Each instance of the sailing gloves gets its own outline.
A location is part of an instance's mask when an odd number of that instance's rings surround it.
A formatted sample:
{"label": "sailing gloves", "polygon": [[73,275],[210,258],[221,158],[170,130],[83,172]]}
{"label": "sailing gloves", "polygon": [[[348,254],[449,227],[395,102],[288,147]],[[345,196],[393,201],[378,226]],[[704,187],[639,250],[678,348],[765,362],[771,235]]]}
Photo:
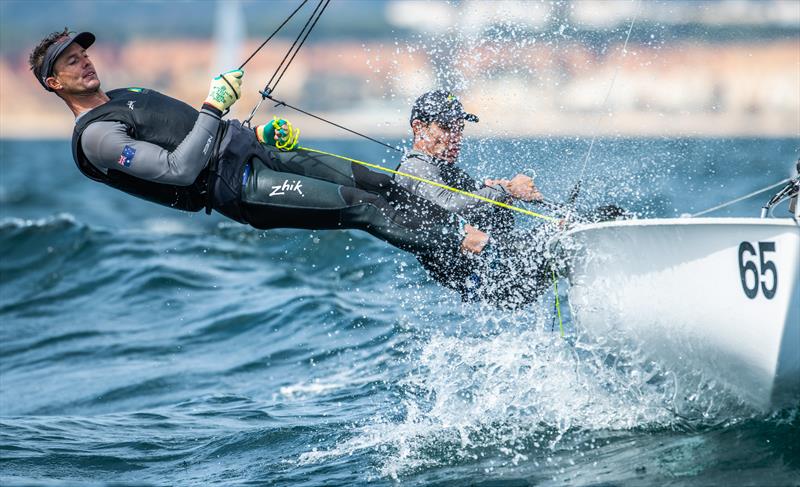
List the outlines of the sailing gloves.
{"label": "sailing gloves", "polygon": [[255,133],[258,140],[261,144],[276,146],[279,149],[288,151],[292,150],[297,146],[300,130],[293,127],[289,121],[275,117],[270,123],[255,127]]}
{"label": "sailing gloves", "polygon": [[[215,112],[221,116],[241,97],[241,85],[244,72],[240,69],[235,69],[221,74],[213,78],[208,95],[204,102],[204,107]],[[256,137],[261,144],[271,145],[283,150],[292,150],[297,146],[300,130],[294,128],[290,122],[274,117],[270,123],[258,126],[254,129]]]}
{"label": "sailing gloves", "polygon": [[236,69],[221,74],[212,79],[209,93],[204,102],[204,106],[210,107],[215,109],[222,113],[229,109],[241,95],[241,88],[243,73],[242,69]]}

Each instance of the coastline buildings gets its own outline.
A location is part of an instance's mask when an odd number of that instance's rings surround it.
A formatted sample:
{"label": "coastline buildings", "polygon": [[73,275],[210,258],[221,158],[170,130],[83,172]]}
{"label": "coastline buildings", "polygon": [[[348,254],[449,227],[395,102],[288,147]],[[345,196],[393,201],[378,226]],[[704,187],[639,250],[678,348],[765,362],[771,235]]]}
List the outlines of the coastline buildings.
{"label": "coastline buildings", "polygon": [[[514,1],[442,3],[399,0],[385,3],[385,21],[399,31],[366,40],[335,38],[316,40],[302,48],[276,93],[276,97],[369,133],[398,138],[408,135],[408,107],[417,95],[436,86],[456,91],[470,110],[481,115],[481,132],[487,136],[603,135],[608,136],[764,136],[800,137],[800,2],[775,0],[766,2],[735,0],[695,2],[644,2],[637,13],[635,1],[581,1],[546,3]],[[204,97],[218,50],[211,35],[204,39],[133,39],[122,44],[100,41],[90,49],[105,88],[131,85],[152,87],[195,105]],[[36,83],[27,67],[28,45],[0,56],[0,137],[68,137],[73,117]],[[290,43],[278,39],[247,64],[244,96],[233,109],[232,117],[246,117]],[[278,110],[301,127],[308,137],[348,137],[345,133],[298,114]],[[241,45],[242,59],[261,42],[252,38]],[[622,50],[632,16],[637,16],[626,50]],[[262,105],[261,119],[272,113]],[[755,35],[747,28],[761,25]]]}

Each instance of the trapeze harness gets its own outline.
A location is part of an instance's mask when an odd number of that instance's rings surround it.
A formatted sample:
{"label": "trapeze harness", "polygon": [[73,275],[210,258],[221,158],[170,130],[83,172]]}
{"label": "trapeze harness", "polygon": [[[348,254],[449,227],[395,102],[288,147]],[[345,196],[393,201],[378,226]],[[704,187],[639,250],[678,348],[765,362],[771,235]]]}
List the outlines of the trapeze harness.
{"label": "trapeze harness", "polygon": [[[132,195],[155,203],[185,211],[195,212],[205,208],[208,200],[208,168],[201,171],[194,182],[188,186],[180,186],[154,182],[132,176],[121,171],[109,169],[105,173],[93,165],[86,157],[81,146],[81,137],[84,131],[91,123],[99,121],[114,121],[123,123],[131,137],[158,145],[170,151],[174,150],[192,129],[198,117],[198,111],[187,104],[151,90],[129,89],[117,89],[106,93],[110,101],[84,114],[75,125],[72,138],[72,154],[79,170],[87,177]],[[130,110],[127,105],[135,101],[138,110]]]}

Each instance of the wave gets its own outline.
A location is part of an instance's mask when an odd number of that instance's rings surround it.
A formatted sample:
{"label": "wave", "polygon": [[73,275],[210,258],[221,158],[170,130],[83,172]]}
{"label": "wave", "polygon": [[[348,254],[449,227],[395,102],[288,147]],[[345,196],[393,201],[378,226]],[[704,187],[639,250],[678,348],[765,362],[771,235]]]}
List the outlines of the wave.
{"label": "wave", "polygon": [[[407,485],[509,483],[546,485],[695,483],[724,485],[736,482],[704,472],[734,468],[753,477],[767,470],[777,483],[800,470],[796,445],[800,427],[797,407],[764,417],[742,409],[721,390],[698,384],[678,398],[675,385],[691,382],[643,359],[635,350],[615,349],[600,341],[552,333],[548,300],[528,311],[511,313],[461,303],[457,295],[427,281],[415,260],[362,232],[276,230],[264,232],[204,215],[187,215],[133,205],[127,195],[73,191],[50,195],[1,194],[16,215],[72,208],[77,216],[59,214],[38,220],[0,219],[0,321],[0,453],[0,484],[35,484],[46,478],[82,484],[112,480],[134,484],[202,485],[239,483],[290,484],[336,482],[346,485],[385,484],[398,477]],[[636,154],[610,158],[607,164],[630,163],[614,176],[611,193],[635,210],[671,214],[708,201],[696,197],[675,201],[673,177],[655,179],[659,160],[670,161],[662,146],[662,157],[645,159],[635,185],[624,182],[637,171]],[[542,173],[546,186],[568,192],[572,181],[555,167]],[[520,156],[542,161],[560,150],[529,153],[521,146]],[[709,189],[715,177],[697,175],[693,189]],[[496,172],[497,157],[488,157],[486,171]],[[590,187],[583,193],[587,204],[595,204]]]}
{"label": "wave", "polygon": [[379,462],[378,477],[403,478],[428,470],[480,463],[482,458],[493,458],[507,466],[518,466],[531,458],[572,457],[578,452],[601,448],[606,442],[583,444],[587,438],[607,438],[613,443],[644,434],[657,436],[675,431],[725,427],[756,415],[721,390],[706,390],[695,396],[694,415],[688,416],[685,407],[679,412],[674,388],[675,377],[639,356],[637,351],[612,349],[545,331],[548,315],[528,315],[528,320],[518,321],[496,314],[479,318],[465,330],[449,334],[436,330],[424,334],[407,356],[412,368],[396,383],[395,394],[401,399],[393,409],[382,412],[352,430],[350,435],[331,449],[308,451],[298,457],[298,465],[329,463],[332,459],[367,453]]}

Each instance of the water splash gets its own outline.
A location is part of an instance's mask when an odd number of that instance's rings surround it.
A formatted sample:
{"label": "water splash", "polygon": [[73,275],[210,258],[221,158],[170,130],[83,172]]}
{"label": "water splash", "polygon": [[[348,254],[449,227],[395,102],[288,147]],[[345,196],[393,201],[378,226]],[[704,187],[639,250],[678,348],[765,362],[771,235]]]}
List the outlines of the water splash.
{"label": "water splash", "polygon": [[583,343],[579,345],[542,330],[542,318],[537,325],[504,322],[504,329],[492,332],[497,319],[484,319],[479,333],[446,334],[437,331],[425,337],[406,358],[416,366],[396,385],[397,407],[389,414],[382,414],[366,424],[355,427],[351,437],[330,450],[306,452],[298,460],[303,464],[366,450],[379,452],[379,475],[395,478],[426,468],[472,462],[487,456],[498,457],[513,464],[526,460],[535,450],[558,450],[565,435],[575,435],[587,430],[626,430],[645,427],[667,428],[676,418],[667,407],[670,395],[663,387],[651,383],[654,374],[645,374],[640,368],[609,367],[600,356],[606,352]]}

